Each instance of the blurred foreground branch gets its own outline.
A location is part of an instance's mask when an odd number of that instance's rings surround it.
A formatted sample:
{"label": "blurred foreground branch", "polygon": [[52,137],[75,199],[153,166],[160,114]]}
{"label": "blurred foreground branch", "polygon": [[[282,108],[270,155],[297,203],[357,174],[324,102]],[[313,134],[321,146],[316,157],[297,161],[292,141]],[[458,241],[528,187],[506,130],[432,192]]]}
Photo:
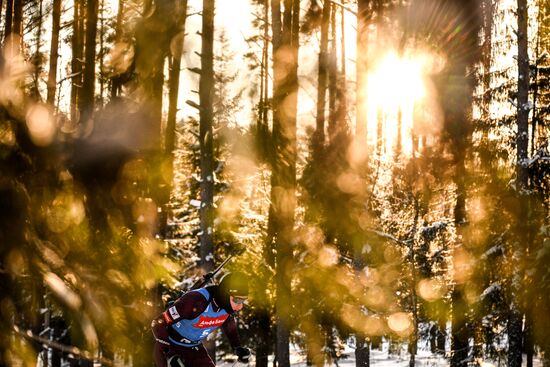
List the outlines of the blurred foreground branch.
{"label": "blurred foreground branch", "polygon": [[69,353],[87,360],[100,362],[103,365],[110,366],[114,366],[114,362],[112,360],[101,357],[94,358],[92,353],[88,351],[80,349],[74,346],[70,346],[62,344],[46,338],[35,335],[31,330],[22,331],[18,326],[14,325],[13,329],[16,334],[21,336],[27,339],[41,343],[65,353]]}

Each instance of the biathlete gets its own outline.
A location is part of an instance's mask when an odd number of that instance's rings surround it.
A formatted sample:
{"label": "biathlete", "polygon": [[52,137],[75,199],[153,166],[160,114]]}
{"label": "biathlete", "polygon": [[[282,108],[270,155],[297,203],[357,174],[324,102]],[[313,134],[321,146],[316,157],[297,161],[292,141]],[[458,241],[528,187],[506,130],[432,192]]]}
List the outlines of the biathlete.
{"label": "biathlete", "polygon": [[218,285],[209,286],[187,292],[178,299],[164,312],[152,321],[152,331],[155,339],[154,358],[157,367],[215,367],[215,363],[211,359],[202,343],[211,333],[220,327],[229,340],[232,347],[240,362],[247,363],[250,357],[250,350],[241,345],[234,314],[243,308],[248,296],[248,277],[242,273],[234,272],[225,275]]}

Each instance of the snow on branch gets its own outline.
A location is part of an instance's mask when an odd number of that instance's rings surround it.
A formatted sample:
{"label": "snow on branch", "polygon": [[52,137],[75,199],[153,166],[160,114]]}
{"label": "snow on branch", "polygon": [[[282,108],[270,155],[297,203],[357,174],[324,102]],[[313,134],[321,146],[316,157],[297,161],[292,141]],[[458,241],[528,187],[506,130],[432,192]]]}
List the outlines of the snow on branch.
{"label": "snow on branch", "polygon": [[491,297],[494,295],[498,294],[501,290],[502,286],[498,283],[493,283],[495,284],[492,284],[483,291],[479,297],[480,300],[482,301],[486,299],[487,297]]}
{"label": "snow on branch", "polygon": [[374,234],[378,236],[392,241],[403,246],[409,247],[409,243],[401,240],[392,235],[382,231],[376,229],[368,228],[365,230],[370,233]]}
{"label": "snow on branch", "polygon": [[548,153],[545,149],[539,149],[534,156],[528,159],[526,159],[520,162],[521,165],[525,167],[530,167],[535,163],[538,161],[550,161],[550,157]]}
{"label": "snow on branch", "polygon": [[339,2],[334,0],[327,0],[333,4],[338,6],[356,16],[359,14],[354,10]]}
{"label": "snow on branch", "polygon": [[489,258],[498,255],[502,254],[504,251],[501,245],[500,244],[496,244],[498,245],[493,246],[485,252],[482,256],[483,259]]}
{"label": "snow on branch", "polygon": [[423,236],[433,236],[437,232],[446,229],[448,223],[440,221],[436,221],[429,225],[423,226],[420,230],[420,231]]}

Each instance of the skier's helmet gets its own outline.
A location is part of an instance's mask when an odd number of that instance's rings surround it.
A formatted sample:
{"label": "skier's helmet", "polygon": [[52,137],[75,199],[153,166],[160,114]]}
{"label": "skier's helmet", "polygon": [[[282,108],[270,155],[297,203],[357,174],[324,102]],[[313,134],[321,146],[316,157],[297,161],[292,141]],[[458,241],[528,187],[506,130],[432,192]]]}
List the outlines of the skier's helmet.
{"label": "skier's helmet", "polygon": [[240,297],[248,297],[248,276],[241,272],[232,272],[223,276],[219,283],[219,287],[221,295],[229,297],[229,296]]}

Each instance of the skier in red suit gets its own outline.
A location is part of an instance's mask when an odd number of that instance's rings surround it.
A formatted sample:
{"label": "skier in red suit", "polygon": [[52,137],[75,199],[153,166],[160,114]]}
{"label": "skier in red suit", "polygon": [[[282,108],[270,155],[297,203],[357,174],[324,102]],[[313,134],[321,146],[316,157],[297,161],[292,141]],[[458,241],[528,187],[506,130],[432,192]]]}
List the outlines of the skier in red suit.
{"label": "skier in red suit", "polygon": [[247,363],[250,356],[250,350],[241,346],[234,314],[242,309],[248,295],[248,279],[243,273],[229,273],[222,278],[219,284],[197,289],[186,293],[152,322],[152,331],[155,338],[154,355],[155,362],[157,367],[216,367],[202,343],[213,331],[220,327],[229,340],[232,347],[240,362]]}

